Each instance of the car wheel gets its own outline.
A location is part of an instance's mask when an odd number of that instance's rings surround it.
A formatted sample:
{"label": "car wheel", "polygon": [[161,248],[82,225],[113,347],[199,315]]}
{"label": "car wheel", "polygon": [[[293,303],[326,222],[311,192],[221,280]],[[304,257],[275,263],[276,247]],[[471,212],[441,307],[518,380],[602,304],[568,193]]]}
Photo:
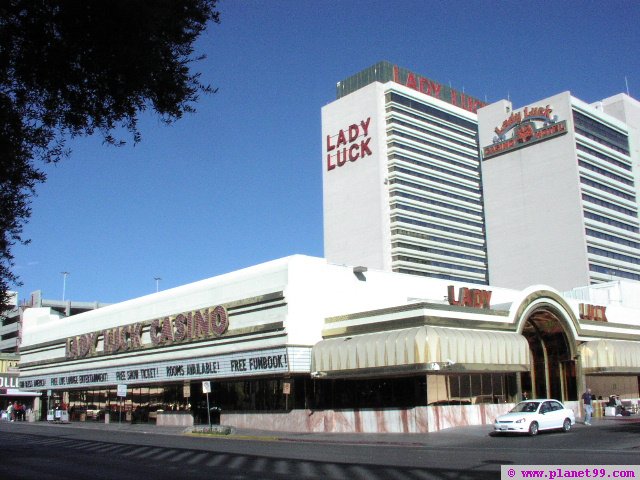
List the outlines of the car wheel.
{"label": "car wheel", "polygon": [[534,422],[531,423],[529,427],[529,435],[534,436],[538,434],[538,430],[539,428],[538,423],[534,421]]}
{"label": "car wheel", "polygon": [[571,422],[569,418],[566,418],[563,423],[562,428],[563,431],[566,432],[570,431],[571,427]]}

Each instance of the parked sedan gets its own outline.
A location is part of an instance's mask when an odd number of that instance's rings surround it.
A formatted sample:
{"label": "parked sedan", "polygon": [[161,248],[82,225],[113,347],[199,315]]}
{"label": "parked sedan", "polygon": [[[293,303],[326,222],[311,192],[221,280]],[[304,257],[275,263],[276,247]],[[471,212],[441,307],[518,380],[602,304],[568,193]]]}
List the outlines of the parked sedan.
{"label": "parked sedan", "polygon": [[531,435],[535,435],[541,430],[560,429],[567,433],[575,423],[575,416],[573,410],[566,408],[561,402],[551,399],[539,399],[537,400],[529,400],[520,402],[507,414],[497,417],[494,424],[494,431],[501,433],[527,433]]}

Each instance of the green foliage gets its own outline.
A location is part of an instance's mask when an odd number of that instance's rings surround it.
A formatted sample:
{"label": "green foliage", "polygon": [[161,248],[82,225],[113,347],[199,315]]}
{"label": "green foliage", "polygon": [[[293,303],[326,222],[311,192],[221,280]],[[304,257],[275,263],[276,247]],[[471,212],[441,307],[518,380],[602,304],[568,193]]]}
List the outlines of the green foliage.
{"label": "green foliage", "polygon": [[180,119],[185,112],[193,112],[199,93],[213,93],[214,89],[200,82],[199,74],[191,71],[192,64],[203,57],[194,57],[194,43],[210,22],[220,22],[215,0],[3,0],[0,5],[0,307],[6,303],[8,289],[20,281],[13,272],[14,258],[10,248],[17,243],[29,243],[23,237],[23,227],[31,215],[30,201],[38,184],[46,179],[38,164],[57,162],[69,154],[64,139],[99,133],[108,144],[121,145],[126,141],[113,135],[115,131],[126,131],[135,143],[142,139],[137,127],[138,115],[145,110],[154,111],[166,124]]}

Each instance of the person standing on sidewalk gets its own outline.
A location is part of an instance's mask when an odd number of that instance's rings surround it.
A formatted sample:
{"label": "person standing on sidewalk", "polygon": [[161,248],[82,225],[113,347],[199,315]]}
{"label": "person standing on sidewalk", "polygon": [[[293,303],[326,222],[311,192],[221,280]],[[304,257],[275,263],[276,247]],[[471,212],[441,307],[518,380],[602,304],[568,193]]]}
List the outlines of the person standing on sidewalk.
{"label": "person standing on sidewalk", "polygon": [[593,407],[592,403],[593,397],[591,393],[591,389],[587,388],[585,392],[582,396],[584,412],[584,418],[585,416],[584,425],[591,425],[591,419],[593,411]]}

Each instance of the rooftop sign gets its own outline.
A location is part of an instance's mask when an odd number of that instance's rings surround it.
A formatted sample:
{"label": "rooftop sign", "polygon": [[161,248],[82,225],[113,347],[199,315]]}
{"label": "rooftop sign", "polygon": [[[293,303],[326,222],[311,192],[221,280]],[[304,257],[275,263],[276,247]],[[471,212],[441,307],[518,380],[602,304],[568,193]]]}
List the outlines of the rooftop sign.
{"label": "rooftop sign", "polygon": [[388,62],[382,61],[342,81],[337,83],[337,99],[342,97],[376,81],[383,83],[392,81],[438,99],[474,113],[487,103],[453,88]]}

